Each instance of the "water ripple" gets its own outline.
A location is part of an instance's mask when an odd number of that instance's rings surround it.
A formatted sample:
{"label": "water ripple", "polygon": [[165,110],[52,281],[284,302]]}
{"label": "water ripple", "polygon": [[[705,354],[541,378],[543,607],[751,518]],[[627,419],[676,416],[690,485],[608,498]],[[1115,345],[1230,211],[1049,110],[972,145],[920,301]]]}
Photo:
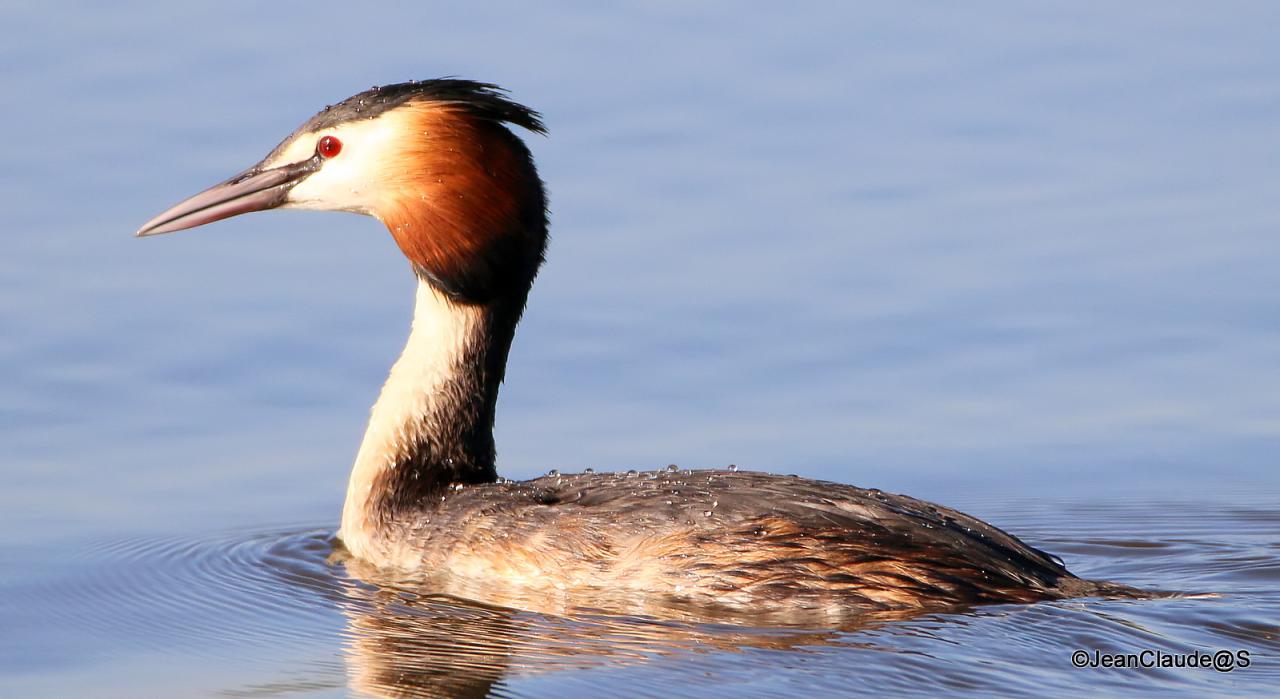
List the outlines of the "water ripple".
{"label": "water ripple", "polygon": [[217,656],[221,647],[230,653],[236,645],[290,642],[302,630],[337,625],[334,600],[340,593],[340,582],[325,563],[333,541],[331,530],[295,529],[273,531],[233,532],[202,538],[176,536],[115,540],[91,546],[70,563],[77,571],[53,584],[32,584],[16,591],[16,597],[46,609],[49,621],[73,626],[78,630],[164,649],[197,645]]}
{"label": "water ripple", "polygon": [[[70,629],[91,640],[140,645],[163,654],[205,658],[214,667],[234,662],[233,680],[211,679],[226,696],[260,696],[347,688],[375,696],[504,696],[595,692],[602,683],[638,696],[693,696],[709,685],[743,696],[772,696],[784,692],[841,694],[860,687],[885,692],[973,692],[996,697],[1068,690],[1082,679],[1119,693],[1245,694],[1279,680],[1280,626],[1273,597],[1274,557],[1261,552],[1247,523],[1269,520],[1269,513],[1201,513],[1201,525],[1172,526],[1185,512],[1174,509],[1157,516],[1148,508],[1144,528],[1181,535],[1140,537],[1129,524],[1130,509],[1100,510],[1053,540],[1052,546],[1087,573],[1130,581],[1211,587],[1220,598],[1143,601],[1072,600],[1055,603],[985,607],[955,613],[846,619],[834,627],[725,616],[698,610],[650,607],[627,614],[609,613],[605,600],[547,611],[481,605],[441,594],[431,587],[373,576],[344,562],[330,529],[303,527],[105,541],[66,561],[67,575],[7,590],[5,616],[23,636],[39,644],[42,630],[65,645]],[[1255,665],[1231,675],[1229,684],[1213,670],[1161,669],[1134,671],[1075,669],[1068,662],[1073,648],[1125,653],[1150,650],[1173,654],[1243,648],[1254,654]],[[1013,524],[1018,528],[1063,519],[1060,513],[1044,513]],[[30,649],[9,659],[15,664],[33,659]]]}

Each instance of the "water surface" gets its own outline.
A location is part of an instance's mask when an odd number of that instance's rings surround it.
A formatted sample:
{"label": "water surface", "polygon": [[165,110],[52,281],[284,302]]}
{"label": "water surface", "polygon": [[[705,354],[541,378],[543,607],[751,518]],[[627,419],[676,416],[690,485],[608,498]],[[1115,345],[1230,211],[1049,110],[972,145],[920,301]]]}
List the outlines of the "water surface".
{"label": "water surface", "polygon": [[[319,2],[300,8],[228,3],[197,9],[127,3],[104,8],[50,5],[0,9],[5,163],[0,176],[0,694],[7,696],[341,696],[418,689],[525,696],[625,693],[657,696],[914,692],[1273,695],[1280,680],[1280,475],[1280,290],[1280,80],[1271,4],[1150,3],[1082,11],[1076,4],[772,8],[667,3],[625,12],[575,4],[401,10]],[[514,348],[499,413],[500,469],[511,478],[562,470],[740,465],[910,493],[961,508],[1063,556],[1076,573],[1150,587],[1219,592],[1219,598],[996,607],[846,628],[789,628],[578,611],[561,615],[488,608],[366,584],[328,559],[346,474],[376,390],[406,334],[414,281],[375,221],[336,214],[269,213],[146,242],[128,235],[158,210],[253,163],[317,108],[377,83],[450,74],[496,81],[545,114],[552,137],[529,139],[552,197],[553,245]],[[1073,669],[1069,654],[1078,647],[1116,652],[1250,650],[1253,665],[1233,671]]]}

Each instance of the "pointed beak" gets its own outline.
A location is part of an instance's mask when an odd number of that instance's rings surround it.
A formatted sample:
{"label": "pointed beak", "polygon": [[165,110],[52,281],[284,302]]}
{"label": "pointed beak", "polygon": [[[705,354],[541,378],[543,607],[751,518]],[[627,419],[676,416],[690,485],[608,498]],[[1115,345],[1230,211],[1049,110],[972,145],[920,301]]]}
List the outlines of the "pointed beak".
{"label": "pointed beak", "polygon": [[195,227],[245,213],[275,208],[284,203],[291,188],[320,168],[323,159],[317,155],[304,161],[267,169],[257,165],[216,186],[212,187],[177,204],[148,221],[135,234],[140,237],[162,234]]}

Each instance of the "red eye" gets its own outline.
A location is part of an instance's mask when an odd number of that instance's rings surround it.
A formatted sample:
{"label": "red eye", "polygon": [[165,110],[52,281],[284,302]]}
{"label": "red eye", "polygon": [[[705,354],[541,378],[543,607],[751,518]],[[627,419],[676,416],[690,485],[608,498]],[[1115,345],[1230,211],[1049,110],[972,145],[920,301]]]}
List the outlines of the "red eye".
{"label": "red eye", "polygon": [[341,152],[342,144],[338,139],[332,136],[324,136],[319,141],[317,145],[317,152],[326,159],[335,157]]}

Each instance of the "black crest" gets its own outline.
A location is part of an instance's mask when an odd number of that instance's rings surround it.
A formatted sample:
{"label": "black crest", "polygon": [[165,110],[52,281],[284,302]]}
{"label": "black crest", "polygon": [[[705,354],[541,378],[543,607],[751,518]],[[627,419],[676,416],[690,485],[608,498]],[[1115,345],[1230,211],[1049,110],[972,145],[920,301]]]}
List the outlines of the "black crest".
{"label": "black crest", "polygon": [[317,131],[350,121],[374,118],[411,100],[420,100],[457,105],[476,117],[496,122],[514,124],[535,133],[545,134],[546,130],[539,113],[509,99],[505,90],[493,84],[453,78],[430,79],[375,87],[355,95],[335,105],[328,106],[301,127],[300,131]]}

